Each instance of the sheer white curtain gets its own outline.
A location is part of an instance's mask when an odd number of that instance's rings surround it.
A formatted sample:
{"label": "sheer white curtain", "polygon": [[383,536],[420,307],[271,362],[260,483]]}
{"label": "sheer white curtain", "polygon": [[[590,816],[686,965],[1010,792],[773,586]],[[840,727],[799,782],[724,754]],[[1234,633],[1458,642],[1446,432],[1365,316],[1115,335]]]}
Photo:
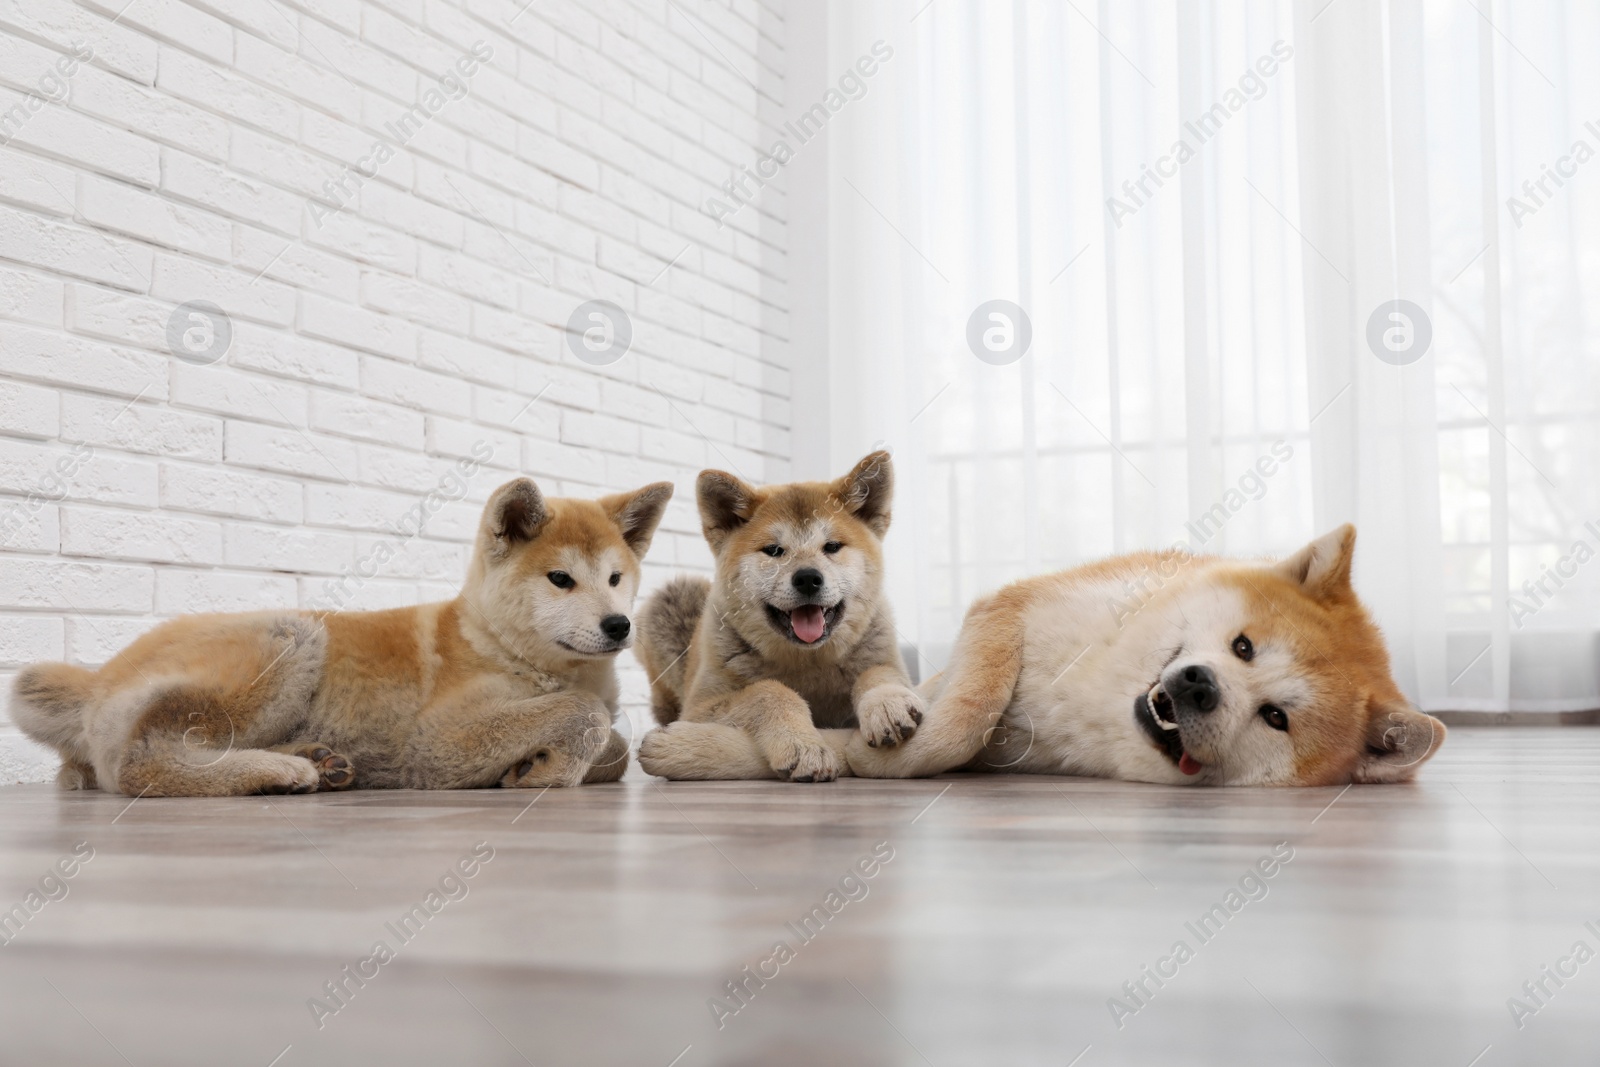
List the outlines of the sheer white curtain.
{"label": "sheer white curtain", "polygon": [[[879,442],[893,448],[900,477],[890,576],[904,634],[937,662],[973,596],[1025,574],[1181,540],[1200,551],[1281,554],[1344,520],[1359,525],[1357,584],[1386,629],[1403,687],[1429,711],[1570,711],[1600,707],[1600,302],[1600,50],[1600,6],[1583,2],[1305,0],[1301,3],[949,0],[875,4],[832,2],[830,60],[841,71],[880,39],[895,50],[864,98],[843,108],[829,126],[831,449],[837,467]],[[967,342],[973,310],[996,298],[1020,304],[1031,326],[1031,346],[1017,362],[981,361]],[[987,319],[995,344],[1004,349],[1006,319]]]}

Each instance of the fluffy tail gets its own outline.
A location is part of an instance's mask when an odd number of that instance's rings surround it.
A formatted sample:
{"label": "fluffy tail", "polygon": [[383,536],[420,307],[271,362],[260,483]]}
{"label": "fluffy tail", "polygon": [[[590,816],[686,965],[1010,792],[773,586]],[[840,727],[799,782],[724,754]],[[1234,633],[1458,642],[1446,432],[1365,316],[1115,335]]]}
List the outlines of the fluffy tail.
{"label": "fluffy tail", "polygon": [[56,748],[65,759],[87,762],[88,754],[83,711],[92,697],[94,672],[64,663],[42,663],[26,668],[15,678],[10,707],[11,716],[26,735],[35,740]]}
{"label": "fluffy tail", "polygon": [[662,726],[675,720],[680,716],[686,668],[687,651],[693,638],[710,591],[710,582],[703,577],[679,575],[650,597],[638,614],[636,653],[650,678],[653,715]]}

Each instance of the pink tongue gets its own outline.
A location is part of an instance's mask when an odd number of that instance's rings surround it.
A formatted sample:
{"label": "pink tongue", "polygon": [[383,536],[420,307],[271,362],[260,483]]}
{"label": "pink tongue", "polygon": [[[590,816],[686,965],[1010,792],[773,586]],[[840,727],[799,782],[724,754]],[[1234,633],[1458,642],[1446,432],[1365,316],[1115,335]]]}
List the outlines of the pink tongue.
{"label": "pink tongue", "polygon": [[1198,773],[1203,769],[1203,765],[1186,752],[1184,752],[1181,757],[1178,766],[1181,772],[1187,775],[1194,775]]}
{"label": "pink tongue", "polygon": [[816,605],[808,605],[791,610],[790,616],[791,625],[796,637],[804,643],[814,643],[823,636],[825,629],[824,609]]}

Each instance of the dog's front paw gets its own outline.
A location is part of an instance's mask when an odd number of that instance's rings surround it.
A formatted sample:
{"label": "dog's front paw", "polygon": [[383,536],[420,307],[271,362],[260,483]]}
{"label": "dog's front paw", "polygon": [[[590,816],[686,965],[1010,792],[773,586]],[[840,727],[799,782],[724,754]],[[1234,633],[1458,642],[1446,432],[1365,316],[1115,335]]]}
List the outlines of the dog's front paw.
{"label": "dog's front paw", "polygon": [[349,760],[318,741],[299,744],[280,746],[272,750],[299,756],[309,760],[317,766],[319,774],[318,791],[336,791],[350,788],[355,782],[355,769]]}
{"label": "dog's front paw", "polygon": [[265,795],[305,794],[317,791],[321,777],[320,767],[303,757],[267,751],[260,753],[260,759],[250,768],[249,783],[244,791]]}
{"label": "dog's front paw", "polygon": [[535,750],[505,772],[499,783],[504,788],[572,787],[582,783],[587,767],[586,762],[547,744]]}
{"label": "dog's front paw", "polygon": [[701,777],[701,758],[697,748],[683,739],[684,731],[678,722],[649,731],[642,739],[638,753],[639,764],[648,775],[675,780]]}
{"label": "dog's front paw", "polygon": [[890,684],[875,687],[864,694],[856,710],[860,732],[870,747],[892,747],[911,738],[926,714],[926,704],[918,694],[903,686]]}
{"label": "dog's front paw", "polygon": [[544,742],[532,749],[517,763],[512,765],[501,778],[500,783],[505,788],[541,788],[553,786],[571,787],[581,784],[596,758],[604,751],[611,736],[608,712],[581,702],[577,708],[552,722],[544,735]]}
{"label": "dog's front paw", "polygon": [[93,790],[98,789],[96,773],[91,765],[73,760],[69,758],[64,758],[56,779],[58,788],[64,790]]}
{"label": "dog's front paw", "polygon": [[780,776],[797,783],[830,782],[837,778],[839,771],[838,761],[832,749],[819,740],[796,740],[777,745],[777,752],[768,755],[771,766]]}

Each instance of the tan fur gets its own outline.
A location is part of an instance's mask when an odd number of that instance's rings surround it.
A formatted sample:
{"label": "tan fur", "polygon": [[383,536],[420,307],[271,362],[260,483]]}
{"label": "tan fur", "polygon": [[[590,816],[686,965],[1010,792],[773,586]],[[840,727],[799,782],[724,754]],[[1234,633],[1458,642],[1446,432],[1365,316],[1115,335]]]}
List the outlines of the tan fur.
{"label": "tan fur", "polygon": [[634,647],[650,681],[653,713],[659,724],[665,725],[679,718],[681,711],[680,695],[686,690],[687,656],[711,589],[710,581],[697,576],[678,575],[647,600],[638,615],[639,639]]}
{"label": "tan fur", "polygon": [[[1409,781],[1444,742],[1445,725],[1408,705],[1395,683],[1381,635],[1354,593],[1350,578],[1356,531],[1345,525],[1277,564],[1258,564],[1172,552],[1139,553],[1015,583],[972,605],[947,671],[920,687],[933,708],[914,740],[892,749],[868,747],[852,731],[824,731],[824,740],[856,776],[912,777],[959,769],[1090,775],[1174,784],[1307,786]],[[1221,681],[1221,705],[1215,711],[1178,713],[1180,746],[1202,769],[1187,775],[1138,723],[1134,704],[1154,683],[1163,686],[1189,666],[1210,668]],[[766,777],[749,742],[723,727],[677,724],[655,745],[655,763],[681,777]],[[1274,730],[1259,713],[1263,703],[1286,704],[1288,730]],[[1247,661],[1232,649],[1241,633],[1255,649]]]}
{"label": "tan fur", "polygon": [[[837,481],[755,488],[722,471],[702,471],[696,489],[704,531],[716,560],[715,581],[682,580],[657,595],[644,607],[638,655],[650,675],[655,716],[662,723],[718,723],[741,730],[760,753],[767,774],[802,782],[832,780],[840,771],[839,755],[821,737],[817,727],[856,727],[866,748],[889,748],[911,738],[926,709],[905,674],[888,603],[882,592],[882,539],[890,520],[892,469],[889,454],[877,451]],[[782,624],[791,609],[806,603],[830,606],[826,634],[813,644],[805,644]],[[674,766],[670,739],[693,733],[666,724],[641,742],[641,764],[653,774]],[[812,570],[826,583],[810,594],[795,583]],[[712,760],[704,773],[683,776],[722,777]],[[697,609],[698,619],[691,634],[685,620]],[[783,549],[776,558],[764,550],[770,546]]]}
{"label": "tan fur", "polygon": [[[612,728],[618,700],[614,657],[628,642],[601,631],[600,619],[624,617],[631,608],[642,559],[673,488],[666,482],[592,501],[543,498],[530,479],[517,479],[497,489],[485,509],[466,581],[456,600],[376,612],[268,612],[180,617],[145,634],[97,672],[60,664],[39,664],[20,673],[13,691],[13,712],[26,734],[60,751],[62,788],[112,788],[134,796],[234,795],[347,788],[537,786],[616,780],[625,771],[628,746]],[[548,576],[555,570],[571,576],[574,586],[559,589]]]}

